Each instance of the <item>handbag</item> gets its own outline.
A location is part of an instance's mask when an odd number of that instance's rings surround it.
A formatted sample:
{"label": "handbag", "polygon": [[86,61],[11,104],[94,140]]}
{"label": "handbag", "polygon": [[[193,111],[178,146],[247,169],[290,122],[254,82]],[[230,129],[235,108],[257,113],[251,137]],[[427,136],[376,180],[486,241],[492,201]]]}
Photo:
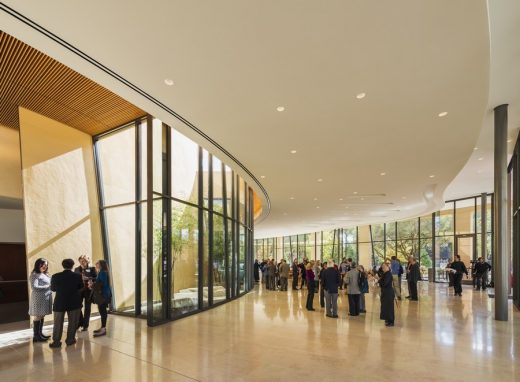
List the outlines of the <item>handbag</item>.
{"label": "handbag", "polygon": [[97,282],[95,283],[94,283],[91,296],[92,300],[95,304],[100,305],[104,304],[108,302],[104,296],[103,293],[102,289],[103,285],[102,283]]}

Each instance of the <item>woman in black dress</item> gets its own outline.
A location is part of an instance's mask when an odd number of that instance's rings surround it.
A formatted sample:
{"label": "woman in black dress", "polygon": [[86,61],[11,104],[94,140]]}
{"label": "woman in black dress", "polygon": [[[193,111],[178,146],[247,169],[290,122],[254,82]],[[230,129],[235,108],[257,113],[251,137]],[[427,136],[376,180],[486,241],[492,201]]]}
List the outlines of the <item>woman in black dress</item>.
{"label": "woman in black dress", "polygon": [[389,327],[394,326],[394,301],[395,297],[394,290],[392,284],[392,275],[389,267],[385,262],[382,266],[383,273],[379,280],[379,284],[381,288],[381,308],[380,319],[385,321],[385,326]]}

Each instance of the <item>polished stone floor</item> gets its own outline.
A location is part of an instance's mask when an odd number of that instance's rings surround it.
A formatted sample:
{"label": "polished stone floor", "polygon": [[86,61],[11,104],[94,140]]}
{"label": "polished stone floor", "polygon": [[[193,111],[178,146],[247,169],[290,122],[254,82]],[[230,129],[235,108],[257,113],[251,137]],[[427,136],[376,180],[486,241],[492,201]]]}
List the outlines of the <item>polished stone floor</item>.
{"label": "polished stone floor", "polygon": [[[376,293],[367,295],[367,315],[347,319],[344,296],[340,296],[340,319],[327,319],[315,299],[316,312],[309,312],[304,309],[306,292],[276,292],[257,289],[244,297],[209,311],[154,328],[148,328],[143,320],[109,315],[109,329],[107,337],[93,338],[86,333],[80,333],[76,346],[53,351],[45,344],[31,344],[29,330],[0,334],[0,381],[124,381],[305,381],[502,381],[520,381],[520,312],[510,307],[510,322],[493,321],[493,301],[483,292],[477,292],[466,286],[462,297],[454,297],[446,285],[421,283],[419,303],[403,301],[396,313],[396,327],[386,329],[379,319],[379,305]],[[97,321],[91,325],[97,327]]]}

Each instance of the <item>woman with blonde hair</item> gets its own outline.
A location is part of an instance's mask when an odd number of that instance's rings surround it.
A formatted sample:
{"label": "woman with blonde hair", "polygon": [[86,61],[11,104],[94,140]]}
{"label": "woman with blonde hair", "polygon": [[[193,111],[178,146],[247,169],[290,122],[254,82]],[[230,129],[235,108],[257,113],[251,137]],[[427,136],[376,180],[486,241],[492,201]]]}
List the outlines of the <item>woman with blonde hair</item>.
{"label": "woman with blonde hair", "polygon": [[379,280],[379,284],[381,288],[381,308],[380,319],[385,321],[385,326],[390,327],[394,326],[394,305],[395,293],[393,287],[393,278],[388,264],[384,263],[382,266],[382,275]]}

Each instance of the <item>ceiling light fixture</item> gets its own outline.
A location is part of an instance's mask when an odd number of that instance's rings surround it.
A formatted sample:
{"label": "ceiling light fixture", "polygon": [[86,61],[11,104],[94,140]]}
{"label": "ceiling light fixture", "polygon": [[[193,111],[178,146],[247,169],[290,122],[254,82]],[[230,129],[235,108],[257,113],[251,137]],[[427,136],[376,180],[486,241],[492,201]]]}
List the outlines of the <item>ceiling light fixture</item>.
{"label": "ceiling light fixture", "polygon": [[366,93],[363,92],[356,95],[357,100],[358,99],[362,99],[366,97]]}
{"label": "ceiling light fixture", "polygon": [[429,175],[429,178],[434,178],[436,176],[434,175]]}
{"label": "ceiling light fixture", "polygon": [[267,177],[265,175],[261,175],[260,177],[261,179],[265,179]]}
{"label": "ceiling light fixture", "polygon": [[322,182],[323,180],[324,179],[321,178],[317,179],[317,182]]}
{"label": "ceiling light fixture", "polygon": [[292,200],[296,199],[292,196],[288,199]]}
{"label": "ceiling light fixture", "polygon": [[359,193],[356,191],[354,191],[353,194],[356,195]]}
{"label": "ceiling light fixture", "polygon": [[477,151],[478,149],[478,147],[474,147],[474,149],[472,150]]}
{"label": "ceiling light fixture", "polygon": [[408,198],[405,196],[404,196],[400,199],[405,200]]}
{"label": "ceiling light fixture", "polygon": [[316,201],[319,199],[316,197],[315,196],[313,200]]}
{"label": "ceiling light fixture", "polygon": [[279,112],[283,112],[285,109],[285,107],[283,106],[279,106],[275,109]]}
{"label": "ceiling light fixture", "polygon": [[174,81],[172,79],[168,79],[168,78],[164,80],[165,85],[169,86],[173,86],[174,85]]}
{"label": "ceiling light fixture", "polygon": [[444,111],[446,112],[442,112],[437,115],[440,117],[444,117],[448,115],[448,112]]}
{"label": "ceiling light fixture", "polygon": [[317,206],[316,205],[316,209],[319,209],[321,207]]}
{"label": "ceiling light fixture", "polygon": [[343,198],[339,198],[339,201],[343,201]]}
{"label": "ceiling light fixture", "polygon": [[385,176],[386,174],[386,172],[381,172],[380,174],[381,176]]}
{"label": "ceiling light fixture", "polygon": [[508,138],[507,143],[511,143],[512,141],[512,139],[509,139]]}
{"label": "ceiling light fixture", "polygon": [[480,161],[481,161],[485,158],[481,157],[477,159],[479,160]]}
{"label": "ceiling light fixture", "polygon": [[292,154],[294,154],[298,151],[296,150],[291,150],[290,153]]}

